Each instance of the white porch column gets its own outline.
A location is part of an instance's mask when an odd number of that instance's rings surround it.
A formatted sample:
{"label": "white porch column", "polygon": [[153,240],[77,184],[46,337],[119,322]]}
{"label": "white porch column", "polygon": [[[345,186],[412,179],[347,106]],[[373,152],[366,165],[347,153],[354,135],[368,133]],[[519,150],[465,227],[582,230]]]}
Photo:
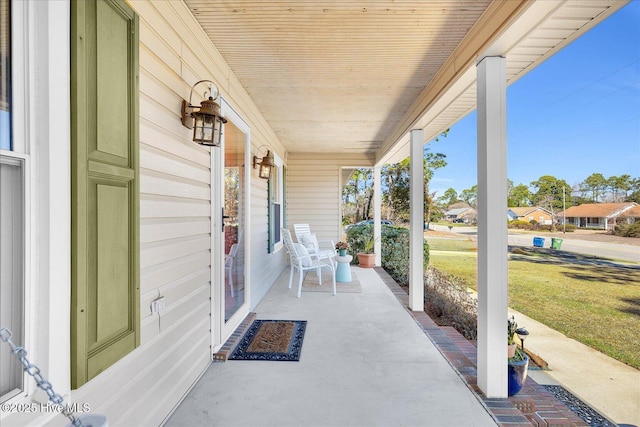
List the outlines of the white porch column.
{"label": "white porch column", "polygon": [[477,377],[478,385],[488,398],[507,398],[507,344],[506,335],[507,311],[507,249],[508,245],[506,220],[507,208],[507,152],[506,129],[506,84],[505,57],[485,57],[477,64],[477,117],[478,229],[478,259],[477,263],[478,287],[478,324]]}
{"label": "white porch column", "polygon": [[381,167],[377,166],[373,168],[373,181],[374,191],[373,195],[374,215],[374,235],[375,241],[374,245],[375,259],[375,266],[381,266]]}
{"label": "white porch column", "polygon": [[424,230],[424,184],[423,148],[424,134],[422,129],[410,131],[410,249],[409,294],[409,308],[413,311],[424,311],[424,261],[423,252]]}

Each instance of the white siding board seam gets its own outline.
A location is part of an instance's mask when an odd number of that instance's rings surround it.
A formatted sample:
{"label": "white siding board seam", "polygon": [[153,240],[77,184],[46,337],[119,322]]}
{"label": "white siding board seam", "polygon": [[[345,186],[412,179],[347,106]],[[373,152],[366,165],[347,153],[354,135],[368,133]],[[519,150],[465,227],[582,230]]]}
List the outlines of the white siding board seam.
{"label": "white siding board seam", "polygon": [[[164,354],[169,355],[172,348],[179,348],[181,341],[188,340],[189,336],[198,332],[192,325],[197,325],[197,313],[193,312],[185,316],[177,323],[168,327],[164,334],[158,336],[149,342],[142,345],[106,370],[111,375],[99,375],[79,389],[72,391],[72,400],[78,402],[100,402],[95,409],[92,405],[92,411],[98,413],[106,413],[101,409],[115,401],[122,405],[122,396],[134,397],[138,396],[128,396],[124,391],[122,385],[135,382],[135,378],[145,378],[145,374],[150,368],[149,360],[155,360],[158,354]],[[149,374],[148,379],[153,380],[154,376]],[[146,356],[150,354],[154,355],[153,359]],[[183,327],[191,323],[192,327]],[[103,396],[109,396],[106,400]],[[95,392],[96,396],[92,397]]]}

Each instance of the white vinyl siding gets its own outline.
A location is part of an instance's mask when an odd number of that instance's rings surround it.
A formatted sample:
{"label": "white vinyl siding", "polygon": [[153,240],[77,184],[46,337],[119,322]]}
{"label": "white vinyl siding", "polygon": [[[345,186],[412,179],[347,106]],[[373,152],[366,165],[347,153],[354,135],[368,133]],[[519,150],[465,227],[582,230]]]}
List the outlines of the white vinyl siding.
{"label": "white vinyl siding", "polygon": [[287,182],[287,224],[289,229],[293,230],[293,224],[300,223],[308,223],[319,240],[331,240],[338,241],[341,237],[341,191],[344,184],[340,182],[341,168],[368,167],[373,167],[372,161],[363,155],[338,155],[311,153],[297,153],[288,155]]}
{"label": "white vinyl siding", "polygon": [[[264,144],[284,159],[285,151],[253,102],[182,2],[162,2],[146,0],[132,0],[127,2],[140,17],[139,69],[140,201],[140,297],[141,332],[140,346],[78,389],[69,391],[69,274],[62,266],[69,265],[68,243],[70,232],[67,226],[44,228],[34,252],[57,269],[40,267],[37,279],[40,304],[28,314],[27,328],[34,318],[36,335],[33,356],[48,373],[56,390],[69,402],[90,403],[92,413],[107,415],[110,425],[160,425],[211,362],[211,280],[219,275],[211,270],[211,162],[209,149],[193,144],[190,131],[180,124],[180,101],[188,96],[192,84],[205,77],[218,83],[221,94],[247,123],[251,130],[251,154]],[[257,305],[287,264],[283,250],[268,255],[266,250],[267,200],[266,182],[252,174],[250,183],[251,211],[248,230],[257,234],[248,236],[252,276],[258,278],[251,283],[251,309]],[[63,111],[51,110],[52,118],[64,117],[52,122],[52,164],[42,155],[40,168],[53,171],[43,176],[37,188],[47,188],[42,201],[54,205],[51,211],[34,212],[35,220],[65,225],[69,222],[69,133],[55,127],[69,123],[67,103]],[[2,419],[2,425],[59,425],[61,419],[54,413],[41,414],[12,414]],[[55,2],[48,6],[54,12],[44,17],[65,24],[55,35],[68,33],[68,22],[59,17],[69,16],[68,4]],[[68,64],[68,45],[57,40],[52,55],[59,64]],[[159,315],[150,313],[150,302],[161,295],[165,297],[165,308]],[[32,92],[58,94],[57,89],[69,91],[68,86],[57,84]],[[29,3],[42,9],[47,3]],[[60,77],[62,82],[70,81],[67,74]],[[38,49],[53,48],[43,43]],[[41,246],[43,241],[52,246]]]}
{"label": "white vinyl siding", "polygon": [[[129,2],[140,18],[140,71],[140,292],[141,338],[139,347],[108,370],[73,393],[74,401],[92,402],[92,412],[107,414],[110,425],[159,425],[211,362],[211,280],[217,280],[218,274],[211,269],[211,214],[211,166],[210,149],[191,142],[192,131],[182,126],[180,120],[180,101],[188,97],[192,83],[208,77],[217,83],[223,95],[238,110],[252,127],[252,135],[263,141],[276,139],[246,94],[181,2],[134,1]],[[253,250],[253,259],[269,268],[272,259],[267,257],[266,251]],[[158,314],[150,312],[151,300],[164,296],[165,308]],[[265,192],[257,204],[265,203],[264,220],[266,225],[266,189],[264,181],[256,178],[251,184]],[[256,288],[269,287],[277,277],[272,269]],[[238,96],[232,99],[224,93],[228,90]],[[257,302],[266,291],[257,293]]]}

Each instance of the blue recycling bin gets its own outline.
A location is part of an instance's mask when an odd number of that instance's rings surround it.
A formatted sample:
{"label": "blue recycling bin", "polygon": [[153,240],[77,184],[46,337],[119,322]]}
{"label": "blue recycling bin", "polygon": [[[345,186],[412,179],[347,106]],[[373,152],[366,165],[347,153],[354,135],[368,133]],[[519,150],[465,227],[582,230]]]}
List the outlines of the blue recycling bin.
{"label": "blue recycling bin", "polygon": [[545,239],[540,237],[534,237],[533,242],[533,246],[536,247],[544,247],[544,245]]}

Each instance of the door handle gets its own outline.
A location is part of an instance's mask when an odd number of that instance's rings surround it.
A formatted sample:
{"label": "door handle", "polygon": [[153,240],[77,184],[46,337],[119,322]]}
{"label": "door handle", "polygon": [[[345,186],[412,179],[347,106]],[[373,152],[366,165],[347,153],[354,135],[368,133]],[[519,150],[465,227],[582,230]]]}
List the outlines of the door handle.
{"label": "door handle", "polygon": [[224,232],[224,221],[226,218],[230,218],[230,216],[225,215],[224,212],[224,208],[222,208],[221,211],[221,232]]}

